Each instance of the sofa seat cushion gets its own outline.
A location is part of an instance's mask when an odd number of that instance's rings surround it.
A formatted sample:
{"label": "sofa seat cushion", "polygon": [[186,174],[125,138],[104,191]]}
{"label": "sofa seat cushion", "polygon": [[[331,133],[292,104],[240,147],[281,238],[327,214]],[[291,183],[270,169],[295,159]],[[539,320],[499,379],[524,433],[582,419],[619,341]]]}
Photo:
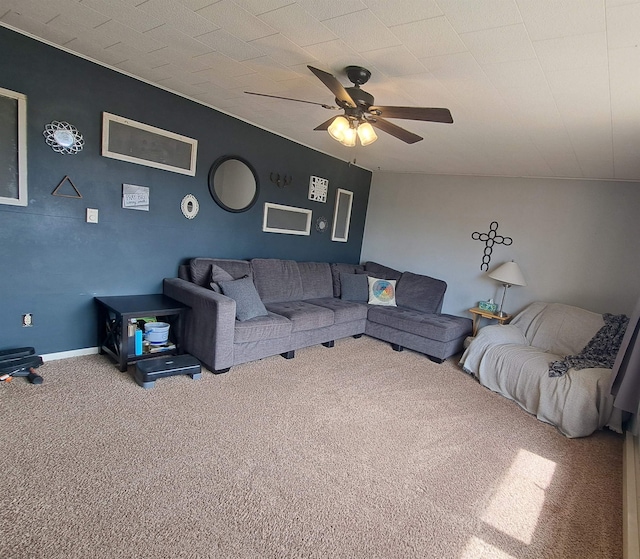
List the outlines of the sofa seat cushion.
{"label": "sofa seat cushion", "polygon": [[287,318],[292,324],[292,332],[306,331],[334,325],[334,314],[332,310],[302,301],[290,301],[292,302],[270,303],[265,305],[268,311]]}
{"label": "sofa seat cushion", "polygon": [[240,343],[260,341],[287,337],[291,334],[292,328],[292,322],[283,316],[269,312],[267,315],[256,317],[242,322],[236,320],[235,324],[234,343]]}
{"label": "sofa seat cushion", "polygon": [[368,308],[366,304],[349,301],[332,297],[309,300],[308,303],[329,309],[334,312],[334,323],[337,324],[345,323],[357,320],[363,320],[367,318]]}
{"label": "sofa seat cushion", "polygon": [[445,343],[469,334],[472,329],[472,319],[443,314],[427,314],[403,307],[383,307],[375,306],[369,308],[368,317],[369,321],[394,328],[401,331],[421,336],[426,338]]}

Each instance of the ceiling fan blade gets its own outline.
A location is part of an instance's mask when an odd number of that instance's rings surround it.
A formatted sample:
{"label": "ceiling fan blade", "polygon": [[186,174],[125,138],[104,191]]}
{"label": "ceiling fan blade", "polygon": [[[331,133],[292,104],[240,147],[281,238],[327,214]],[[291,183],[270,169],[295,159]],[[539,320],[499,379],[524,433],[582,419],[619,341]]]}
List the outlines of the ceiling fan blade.
{"label": "ceiling fan blade", "polygon": [[279,96],[267,94],[245,91],[244,93],[252,95],[261,96],[278,99],[287,100],[317,105],[322,106],[323,108],[335,110],[340,110],[340,108],[338,107],[316,102]]}
{"label": "ceiling fan blade", "polygon": [[453,123],[453,119],[449,109],[443,108],[410,107],[392,106],[372,106],[368,108],[370,113],[381,116],[385,118],[395,118],[416,120],[446,123]]}
{"label": "ceiling fan blade", "polygon": [[412,144],[422,140],[423,138],[409,131],[394,124],[379,117],[367,121],[373,126],[405,142],[409,144]]}
{"label": "ceiling fan blade", "polygon": [[320,130],[327,130],[329,126],[330,126],[337,116],[335,116],[317,126],[317,127],[313,129],[317,131]]}
{"label": "ceiling fan blade", "polygon": [[336,78],[333,75],[308,65],[308,69],[314,73],[331,91],[335,95],[336,99],[349,106],[355,109],[356,104],[349,94]]}

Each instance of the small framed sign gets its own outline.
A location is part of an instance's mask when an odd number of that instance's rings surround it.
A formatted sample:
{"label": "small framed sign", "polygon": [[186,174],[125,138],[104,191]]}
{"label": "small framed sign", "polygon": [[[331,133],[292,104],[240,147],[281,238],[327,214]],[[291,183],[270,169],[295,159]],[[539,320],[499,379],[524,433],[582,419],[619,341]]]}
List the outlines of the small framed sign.
{"label": "small framed sign", "polygon": [[149,188],[147,187],[127,184],[123,184],[123,191],[122,208],[145,211],[149,211]]}

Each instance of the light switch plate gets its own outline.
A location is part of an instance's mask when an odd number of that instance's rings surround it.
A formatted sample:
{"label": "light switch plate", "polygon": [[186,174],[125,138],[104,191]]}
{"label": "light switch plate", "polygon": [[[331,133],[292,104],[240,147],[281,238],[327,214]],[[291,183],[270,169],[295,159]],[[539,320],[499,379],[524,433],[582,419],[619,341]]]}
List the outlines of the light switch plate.
{"label": "light switch plate", "polygon": [[98,223],[98,209],[88,208],[86,210],[86,222],[89,223]]}

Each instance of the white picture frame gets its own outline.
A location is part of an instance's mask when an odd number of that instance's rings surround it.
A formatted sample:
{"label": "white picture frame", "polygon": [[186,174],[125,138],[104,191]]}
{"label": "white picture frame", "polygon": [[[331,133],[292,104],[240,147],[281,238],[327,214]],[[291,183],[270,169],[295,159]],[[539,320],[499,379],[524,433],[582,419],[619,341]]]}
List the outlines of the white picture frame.
{"label": "white picture frame", "polygon": [[353,199],[353,192],[343,189],[337,189],[332,228],[332,236],[330,240],[340,242],[347,242],[348,240]]}
{"label": "white picture frame", "polygon": [[197,150],[198,140],[103,111],[102,132],[102,156],[155,168],[192,176],[196,175]]}
{"label": "white picture frame", "polygon": [[265,202],[264,207],[263,226],[262,231],[266,232],[296,235],[310,235],[312,216],[312,210]]}
{"label": "white picture frame", "polygon": [[19,206],[28,206],[27,171],[27,101],[26,95],[0,87],[0,204]]}

